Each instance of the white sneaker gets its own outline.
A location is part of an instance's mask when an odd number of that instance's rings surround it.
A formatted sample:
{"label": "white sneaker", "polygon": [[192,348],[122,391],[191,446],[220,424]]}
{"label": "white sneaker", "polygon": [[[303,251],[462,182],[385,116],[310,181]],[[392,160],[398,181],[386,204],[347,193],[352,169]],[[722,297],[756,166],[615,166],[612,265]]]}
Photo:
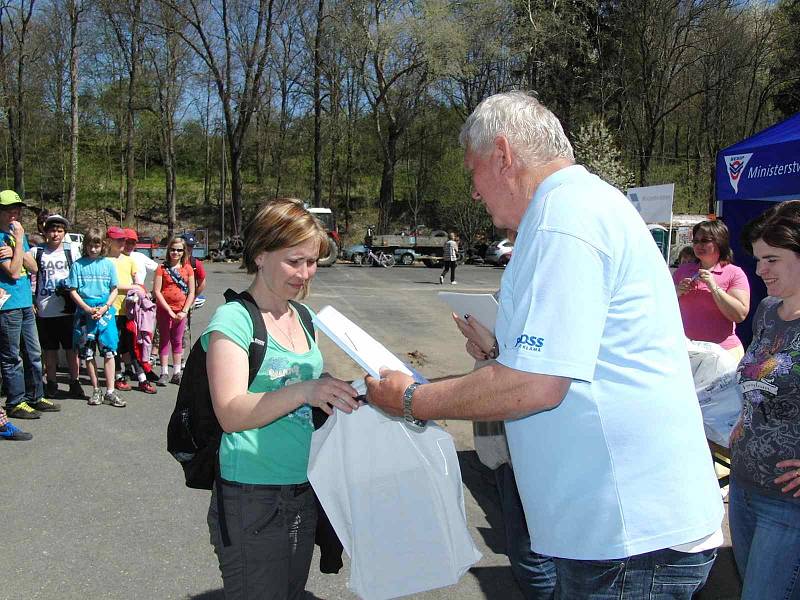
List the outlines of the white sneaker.
{"label": "white sneaker", "polygon": [[94,388],[91,397],[88,399],[87,404],[93,406],[99,405],[102,403],[103,395],[103,391],[99,388]]}
{"label": "white sneaker", "polygon": [[458,283],[455,281],[451,281],[450,283],[451,285],[455,285]]}
{"label": "white sneaker", "polygon": [[444,281],[444,280],[443,276],[439,276],[439,284],[442,285]]}

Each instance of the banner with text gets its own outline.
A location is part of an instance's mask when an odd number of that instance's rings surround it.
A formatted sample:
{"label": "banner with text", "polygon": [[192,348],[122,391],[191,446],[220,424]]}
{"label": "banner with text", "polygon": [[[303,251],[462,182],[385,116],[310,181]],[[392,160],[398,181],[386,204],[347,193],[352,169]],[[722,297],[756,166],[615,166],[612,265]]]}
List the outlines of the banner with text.
{"label": "banner with text", "polygon": [[668,184],[634,188],[629,188],[627,192],[628,198],[640,214],[646,223],[670,223],[672,218],[672,211],[674,192],[674,184]]}

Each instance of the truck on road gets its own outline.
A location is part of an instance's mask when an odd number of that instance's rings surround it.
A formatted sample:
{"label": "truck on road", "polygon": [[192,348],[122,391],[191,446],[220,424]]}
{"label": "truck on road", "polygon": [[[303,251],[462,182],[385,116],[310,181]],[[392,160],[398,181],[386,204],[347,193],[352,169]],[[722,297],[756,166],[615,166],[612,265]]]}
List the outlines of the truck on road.
{"label": "truck on road", "polygon": [[[447,238],[447,232],[440,230],[431,231],[429,235],[420,235],[419,230],[416,234],[382,235],[373,235],[372,230],[368,228],[365,244],[377,249],[393,254],[399,263],[405,265],[411,265],[415,260],[419,260],[429,267],[441,266],[443,260],[443,248]],[[463,253],[459,252],[459,261],[463,258]]]}

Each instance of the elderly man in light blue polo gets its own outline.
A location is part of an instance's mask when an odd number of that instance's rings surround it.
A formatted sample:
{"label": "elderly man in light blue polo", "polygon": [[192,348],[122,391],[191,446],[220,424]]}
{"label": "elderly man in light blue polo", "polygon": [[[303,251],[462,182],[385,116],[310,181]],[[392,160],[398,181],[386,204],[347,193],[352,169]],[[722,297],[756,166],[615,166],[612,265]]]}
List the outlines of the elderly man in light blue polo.
{"label": "elderly man in light blue polo", "polygon": [[474,357],[497,356],[497,362],[464,376],[416,387],[403,373],[386,371],[380,381],[368,377],[369,401],[393,414],[422,419],[455,418],[505,421],[514,469],[534,551],[552,558],[557,574],[551,597],[573,600],[587,598],[689,598],[703,586],[723,537],[720,527],[724,512],[704,432],[670,274],[643,221],[624,195],[574,162],[573,151],[557,118],[532,96],[513,91],[485,99],[463,125],[461,139],[466,148],[465,164],[472,174],[474,198],[485,205],[496,227],[518,230],[514,256],[502,278],[499,311],[494,335],[469,320],[458,324],[468,338],[467,349]]}

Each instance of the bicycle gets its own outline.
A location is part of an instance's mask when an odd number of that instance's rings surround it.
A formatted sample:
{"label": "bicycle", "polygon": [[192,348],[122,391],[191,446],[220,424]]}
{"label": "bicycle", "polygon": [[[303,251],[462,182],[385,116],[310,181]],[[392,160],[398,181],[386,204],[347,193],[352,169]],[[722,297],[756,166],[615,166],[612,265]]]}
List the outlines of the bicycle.
{"label": "bicycle", "polygon": [[389,268],[394,266],[396,262],[394,256],[380,250],[376,255],[371,248],[366,248],[366,255],[359,255],[360,261],[356,263],[363,267],[367,263],[371,266],[380,266],[385,268]]}

